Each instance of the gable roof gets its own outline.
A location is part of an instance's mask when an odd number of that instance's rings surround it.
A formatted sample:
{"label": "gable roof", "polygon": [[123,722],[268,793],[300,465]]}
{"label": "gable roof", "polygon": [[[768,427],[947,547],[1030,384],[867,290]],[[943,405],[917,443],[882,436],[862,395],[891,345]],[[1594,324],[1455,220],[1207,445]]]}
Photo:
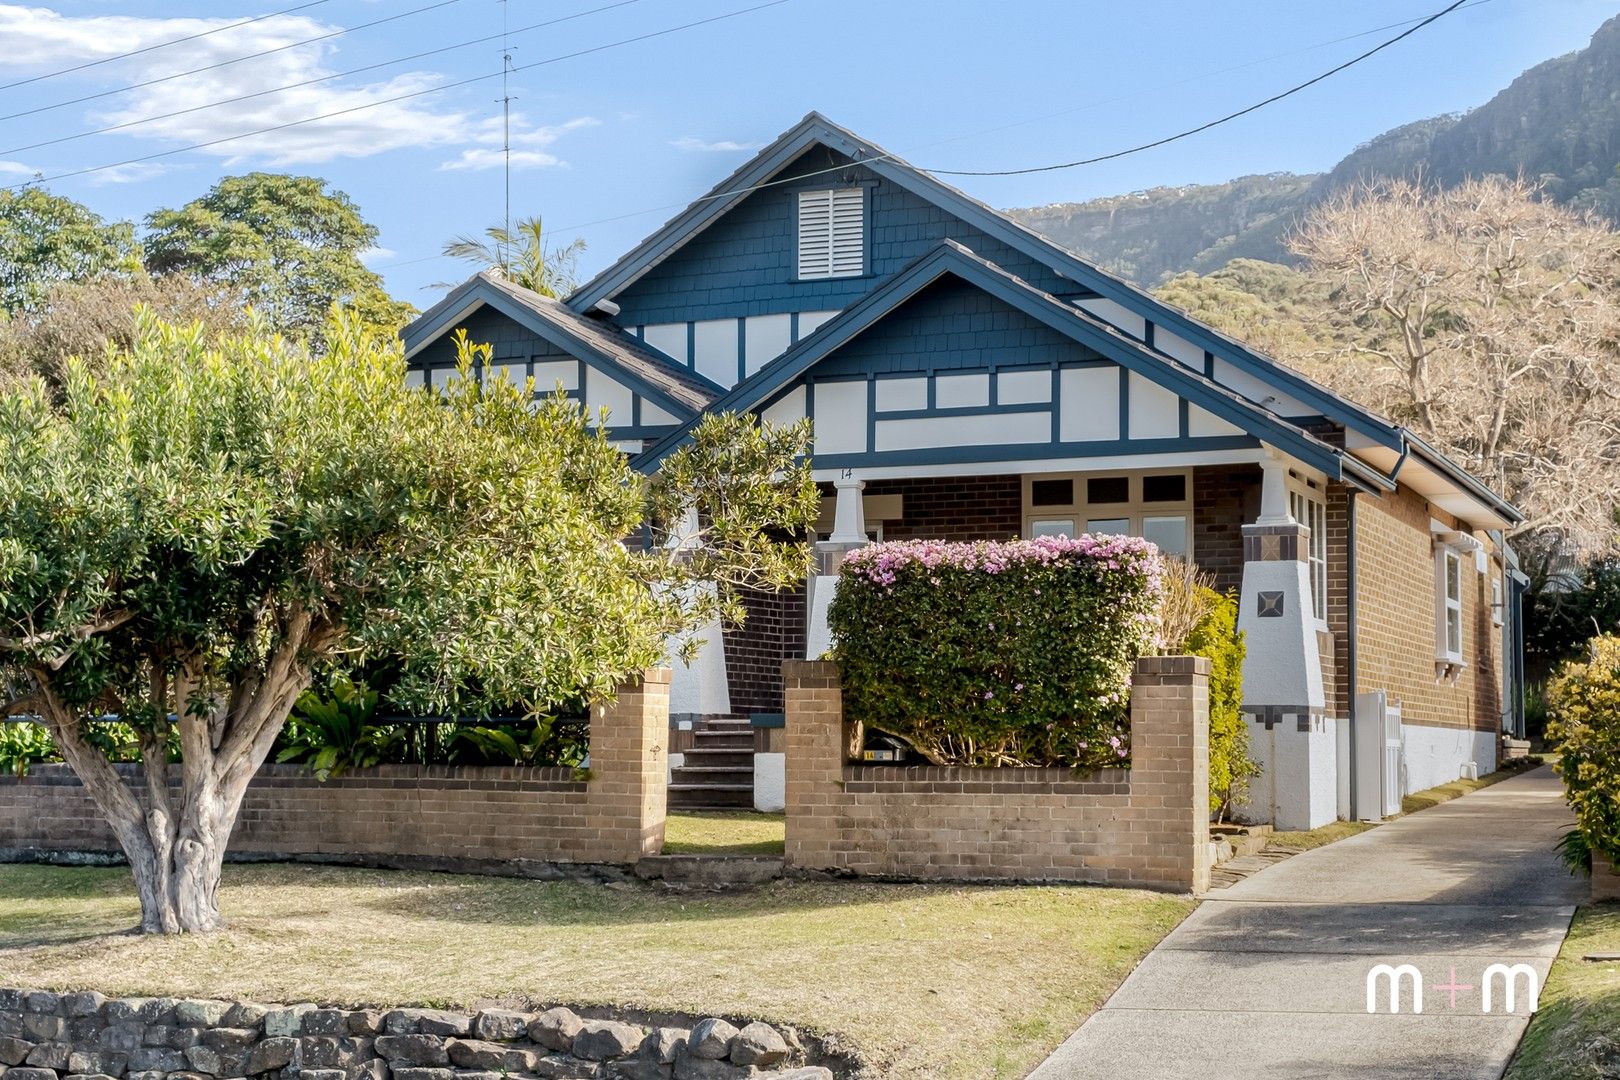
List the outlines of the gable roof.
{"label": "gable roof", "polygon": [[678,250],[816,144],[834,149],[885,179],[929,201],[1102,297],[1112,301],[1303,401],[1328,418],[1351,427],[1375,443],[1394,449],[1402,448],[1402,433],[1396,424],[1348,400],[1130,284],[1102,270],[996,210],[813,111],[625,255],[572,293],[565,302],[575,311],[586,311],[629,286]]}
{"label": "gable roof", "polygon": [[[1283,449],[1331,477],[1377,490],[1392,490],[1393,484],[1375,469],[1181,363],[1153,351],[1107,323],[1035,287],[952,240],[946,239],[712,404],[713,411],[743,411],[759,407],[820,361],[944,276],[951,275],[981,289],[1126,368],[1153,381],[1254,436]],[[650,447],[634,460],[637,469],[650,470],[688,438],[690,423]]]}
{"label": "gable roof", "polygon": [[407,356],[430,344],[479,307],[487,306],[499,311],[565,352],[623,380],[629,386],[680,418],[687,418],[699,413],[720,396],[721,388],[693,372],[679,366],[611,324],[580,314],[562,303],[511,282],[489,271],[482,271],[461,284],[410,323],[401,333]]}

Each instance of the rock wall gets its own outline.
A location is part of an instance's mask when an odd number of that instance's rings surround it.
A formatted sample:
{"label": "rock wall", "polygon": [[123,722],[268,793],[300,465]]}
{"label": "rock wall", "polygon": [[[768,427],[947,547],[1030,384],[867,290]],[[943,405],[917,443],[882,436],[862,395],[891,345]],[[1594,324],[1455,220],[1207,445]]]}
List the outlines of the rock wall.
{"label": "rock wall", "polygon": [[724,1019],[708,1018],[687,1027],[648,1027],[613,1019],[583,1019],[565,1006],[534,1013],[497,1009],[468,1013],[421,1009],[347,1009],[162,998],[112,1000],[94,992],[56,993],[40,990],[0,989],[0,1078],[7,1080],[222,1080],[251,1077],[269,1080],[736,1080],[747,1076],[783,1080],[833,1080],[826,1067],[804,1065],[805,1051],[793,1032],[757,1022],[738,1028]]}

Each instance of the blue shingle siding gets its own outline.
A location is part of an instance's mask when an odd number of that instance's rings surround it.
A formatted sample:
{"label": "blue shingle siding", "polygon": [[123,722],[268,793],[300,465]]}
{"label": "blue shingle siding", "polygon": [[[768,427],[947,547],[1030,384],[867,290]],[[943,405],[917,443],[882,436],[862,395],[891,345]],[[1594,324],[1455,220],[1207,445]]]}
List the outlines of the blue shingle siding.
{"label": "blue shingle siding", "polygon": [[1044,365],[1093,359],[1098,355],[1064,335],[957,277],[946,277],[928,287],[851,342],[814,366],[812,377],[913,372],[946,369],[986,369],[993,366]]}
{"label": "blue shingle siding", "polygon": [[[755,192],[655,268],[613,298],[621,307],[618,324],[630,326],[802,311],[842,309],[943,239],[953,238],[1042,289],[1060,295],[1083,295],[1086,291],[1027,256],[992,238],[949,212],[855,164],[846,171],[780,184]],[[796,278],[795,252],[798,191],[850,183],[865,184],[868,194],[868,274],[858,277],[801,281]],[[849,160],[820,147],[801,156],[782,177],[812,173]]]}
{"label": "blue shingle siding", "polygon": [[[470,341],[476,344],[491,344],[495,362],[533,358],[546,359],[570,359],[570,355],[503,314],[484,306],[455,325],[467,329]],[[409,366],[415,368],[430,366],[453,365],[457,359],[453,330],[426,346],[410,359]]]}

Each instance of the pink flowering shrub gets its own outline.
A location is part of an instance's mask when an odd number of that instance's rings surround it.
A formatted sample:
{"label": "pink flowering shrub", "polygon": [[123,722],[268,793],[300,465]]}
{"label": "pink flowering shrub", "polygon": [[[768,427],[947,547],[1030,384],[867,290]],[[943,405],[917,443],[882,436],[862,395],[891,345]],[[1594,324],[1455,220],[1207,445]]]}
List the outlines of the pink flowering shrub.
{"label": "pink flowering shrub", "polygon": [[1154,545],[1137,537],[1083,535],[1007,542],[898,541],[864,547],[847,556],[829,618],[842,674],[846,715],[871,727],[902,737],[935,763],[983,766],[1057,765],[1087,768],[1122,764],[1129,758],[1128,698],[1133,661],[1155,649],[1159,615],[1161,561]]}

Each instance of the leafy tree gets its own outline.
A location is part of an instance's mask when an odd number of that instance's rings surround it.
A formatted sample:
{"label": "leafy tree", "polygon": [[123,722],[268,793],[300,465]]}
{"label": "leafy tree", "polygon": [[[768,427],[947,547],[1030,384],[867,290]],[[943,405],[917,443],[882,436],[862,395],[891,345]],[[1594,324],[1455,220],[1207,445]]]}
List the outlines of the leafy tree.
{"label": "leafy tree", "polygon": [[[503,380],[482,384],[470,374],[489,349],[461,342],[462,374],[442,392],[407,388],[398,344],[366,332],[352,315],[333,321],[322,352],[272,333],[262,322],[218,339],[144,315],[132,343],[97,366],[71,360],[58,396],[38,378],[0,395],[0,687],[14,688],[4,711],[37,715],[108,821],[131,865],[148,933],[215,928],[220,866],[243,796],[317,667],[342,669],[378,657],[398,658],[403,673],[390,692],[397,705],[418,711],[482,715],[490,702],[524,702],[537,713],[550,702],[606,695],[626,675],[664,660],[667,639],[708,618],[730,588],[777,588],[802,580],[810,559],[805,544],[771,538],[810,527],[818,502],[803,456],[806,428],[765,431],[746,418],[717,418],[670,460],[690,488],[659,496],[661,509],[721,524],[714,546],[726,555],[721,564],[664,547],[630,547],[646,519],[647,485],[577,405],[559,394],[533,407],[526,391]],[[86,718],[113,712],[132,725],[141,739],[144,785],[127,786],[86,732]],[[179,743],[178,797],[171,793],[165,741],[174,733]],[[692,470],[713,462],[723,470],[698,482]],[[696,575],[700,566],[720,583],[712,593]]]}
{"label": "leafy tree", "polygon": [[6,315],[37,310],[54,284],[66,281],[82,281],[107,272],[128,273],[139,269],[132,225],[124,222],[107,223],[83,205],[65,197],[52,194],[34,185],[15,191],[0,189],[0,312]]}
{"label": "leafy tree", "polygon": [[547,246],[540,217],[522,218],[511,231],[504,226],[493,226],[485,230],[485,240],[461,235],[445,245],[443,253],[447,256],[476,264],[482,269],[495,269],[506,279],[546,297],[561,298],[572,292],[577,283],[575,269],[578,257],[585,249],[585,241],[578,237],[562,248]]}
{"label": "leafy tree", "polygon": [[178,209],[163,209],[148,215],[144,263],[155,274],[180,273],[231,291],[262,314],[274,330],[303,339],[317,340],[333,302],[352,308],[366,325],[385,331],[397,330],[414,312],[410,305],[389,299],[378,275],[364,266],[359,254],[374,244],[379,231],[363,219],[357,206],[343,192],[332,190],[319,178],[257,172],[223,179],[206,194]]}
{"label": "leafy tree", "polygon": [[127,349],[133,342],[138,308],[145,308],[165,320],[177,323],[199,323],[211,333],[241,326],[243,311],[218,291],[177,274],[153,279],[143,271],[126,275],[104,274],[83,282],[63,281],[50,285],[37,307],[0,324],[0,385],[37,374],[54,387],[60,386],[68,359],[75,356],[99,363],[110,346]]}

